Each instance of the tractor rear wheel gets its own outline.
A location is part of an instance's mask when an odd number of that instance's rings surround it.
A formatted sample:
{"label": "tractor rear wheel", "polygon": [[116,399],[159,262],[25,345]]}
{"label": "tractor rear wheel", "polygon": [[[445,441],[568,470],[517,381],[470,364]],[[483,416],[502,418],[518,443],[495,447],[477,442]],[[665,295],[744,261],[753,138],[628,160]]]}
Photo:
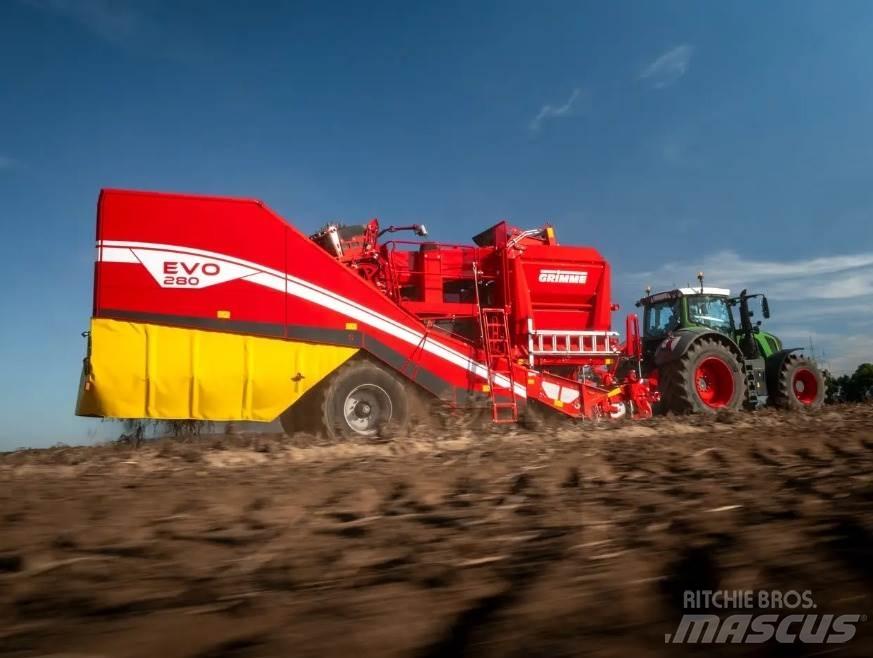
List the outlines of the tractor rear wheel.
{"label": "tractor rear wheel", "polygon": [[823,376],[815,362],[808,358],[794,354],[790,354],[784,360],[780,370],[777,374],[774,389],[771,394],[773,404],[782,408],[795,410],[816,409],[822,406],[825,395],[825,384]]}
{"label": "tractor rear wheel", "polygon": [[741,407],[745,398],[746,386],[739,360],[735,353],[722,343],[708,338],[702,338],[696,342],[679,358],[663,367],[660,374],[660,385],[663,409],[675,413],[715,413],[721,410],[735,410]]}
{"label": "tractor rear wheel", "polygon": [[397,377],[373,363],[361,360],[355,360],[345,364],[333,375],[323,390],[320,413],[323,426],[330,439],[373,439],[405,430],[409,420],[409,400],[405,386]]}

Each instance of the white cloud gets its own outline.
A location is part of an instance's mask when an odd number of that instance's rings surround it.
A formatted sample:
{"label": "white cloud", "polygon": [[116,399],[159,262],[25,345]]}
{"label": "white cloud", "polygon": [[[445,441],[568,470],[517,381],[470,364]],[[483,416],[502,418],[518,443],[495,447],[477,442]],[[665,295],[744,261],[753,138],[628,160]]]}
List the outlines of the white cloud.
{"label": "white cloud", "polygon": [[547,104],[543,106],[535,118],[531,121],[530,126],[531,131],[535,132],[539,131],[545,121],[552,119],[570,116],[574,109],[574,105],[580,97],[582,90],[578,88],[575,88],[566,103],[559,106],[554,106]]}
{"label": "white cloud", "polygon": [[778,325],[777,329],[767,327],[780,337],[787,348],[799,347],[806,354],[814,356],[820,366],[835,375],[852,374],[859,364],[873,362],[873,332],[859,333],[838,333],[834,331],[823,331],[801,325]]}
{"label": "white cloud", "polygon": [[694,50],[694,47],[688,44],[682,44],[662,54],[643,68],[639,75],[640,79],[646,81],[655,88],[664,88],[676,82],[687,73]]}
{"label": "white cloud", "polygon": [[121,43],[140,27],[144,17],[130,3],[107,0],[24,0],[24,3],[43,11],[63,16],[76,21],[98,36],[115,43]]}
{"label": "white cloud", "polygon": [[689,279],[693,281],[696,272],[703,268],[707,279],[727,287],[765,285],[771,290],[773,298],[794,299],[850,299],[873,294],[873,253],[821,257],[794,261],[769,261],[745,259],[732,251],[722,251],[702,258],[696,262],[679,262],[669,263],[656,270],[632,275],[635,281],[651,282],[655,284],[660,281],[671,285],[676,282],[683,284]]}
{"label": "white cloud", "polygon": [[209,56],[199,39],[181,24],[158,16],[158,8],[154,2],[137,3],[126,0],[17,0],[21,3],[54,18],[76,23],[92,34],[116,46],[132,52],[185,61],[200,61]]}
{"label": "white cloud", "polygon": [[[854,326],[866,324],[873,322],[873,296],[858,299],[816,300],[814,310],[815,319],[831,321],[839,320],[847,326]],[[779,317],[785,321],[808,320],[811,314],[809,308],[805,305],[794,304],[780,310]]]}
{"label": "white cloud", "polygon": [[834,374],[851,374],[860,364],[873,362],[873,332],[844,334],[828,331],[819,331],[806,327],[789,325],[779,328],[778,334],[786,346],[804,348],[805,352],[813,352],[821,366]]}
{"label": "white cloud", "polygon": [[834,374],[851,374],[860,364],[873,362],[873,334],[868,333],[859,335],[841,336],[825,346],[825,351],[824,365]]}
{"label": "white cloud", "polygon": [[673,134],[654,139],[652,154],[668,167],[684,169],[701,167],[703,163],[694,146],[695,140],[685,135]]}

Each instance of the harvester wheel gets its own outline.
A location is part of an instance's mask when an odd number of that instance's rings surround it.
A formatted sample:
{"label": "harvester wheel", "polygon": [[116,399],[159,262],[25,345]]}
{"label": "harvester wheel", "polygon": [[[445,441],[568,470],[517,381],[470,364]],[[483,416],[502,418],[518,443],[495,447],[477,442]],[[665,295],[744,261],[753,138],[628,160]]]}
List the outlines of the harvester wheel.
{"label": "harvester wheel", "polygon": [[402,382],[389,372],[370,362],[358,360],[349,362],[338,370],[324,389],[321,407],[321,418],[328,437],[332,439],[370,439],[404,431],[409,419],[409,402],[407,392]]}
{"label": "harvester wheel", "polygon": [[806,409],[816,409],[822,406],[824,400],[826,387],[823,376],[815,362],[808,358],[794,354],[789,354],[785,359],[777,376],[771,399],[774,405],[787,409],[797,410]]}
{"label": "harvester wheel", "polygon": [[680,358],[664,366],[660,374],[660,386],[663,408],[674,413],[715,413],[722,409],[735,410],[740,408],[745,398],[746,385],[738,358],[730,349],[718,341],[702,337],[690,347]]}

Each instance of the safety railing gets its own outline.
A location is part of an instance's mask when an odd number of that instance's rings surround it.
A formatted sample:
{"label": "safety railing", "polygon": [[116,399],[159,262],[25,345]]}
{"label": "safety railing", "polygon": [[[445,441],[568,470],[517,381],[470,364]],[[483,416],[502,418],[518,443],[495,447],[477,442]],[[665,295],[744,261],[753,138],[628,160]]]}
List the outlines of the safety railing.
{"label": "safety railing", "polygon": [[532,319],[528,319],[528,350],[530,365],[534,366],[535,357],[550,356],[615,356],[620,352],[616,339],[620,335],[616,331],[562,330],[534,330]]}

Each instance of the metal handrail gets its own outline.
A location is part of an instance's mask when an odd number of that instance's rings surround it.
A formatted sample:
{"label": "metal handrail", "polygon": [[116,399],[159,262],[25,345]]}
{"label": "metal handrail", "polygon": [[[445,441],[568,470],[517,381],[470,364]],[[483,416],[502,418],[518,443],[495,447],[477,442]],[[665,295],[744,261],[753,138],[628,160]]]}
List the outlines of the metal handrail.
{"label": "metal handrail", "polygon": [[612,338],[619,336],[619,332],[611,331],[581,330],[534,330],[532,318],[528,318],[528,357],[530,365],[534,366],[534,356],[612,356],[618,354],[620,350],[617,346],[610,343]]}
{"label": "metal handrail", "polygon": [[619,336],[620,334],[615,331],[580,330],[535,330],[530,332],[534,335],[545,335],[568,336]]}

